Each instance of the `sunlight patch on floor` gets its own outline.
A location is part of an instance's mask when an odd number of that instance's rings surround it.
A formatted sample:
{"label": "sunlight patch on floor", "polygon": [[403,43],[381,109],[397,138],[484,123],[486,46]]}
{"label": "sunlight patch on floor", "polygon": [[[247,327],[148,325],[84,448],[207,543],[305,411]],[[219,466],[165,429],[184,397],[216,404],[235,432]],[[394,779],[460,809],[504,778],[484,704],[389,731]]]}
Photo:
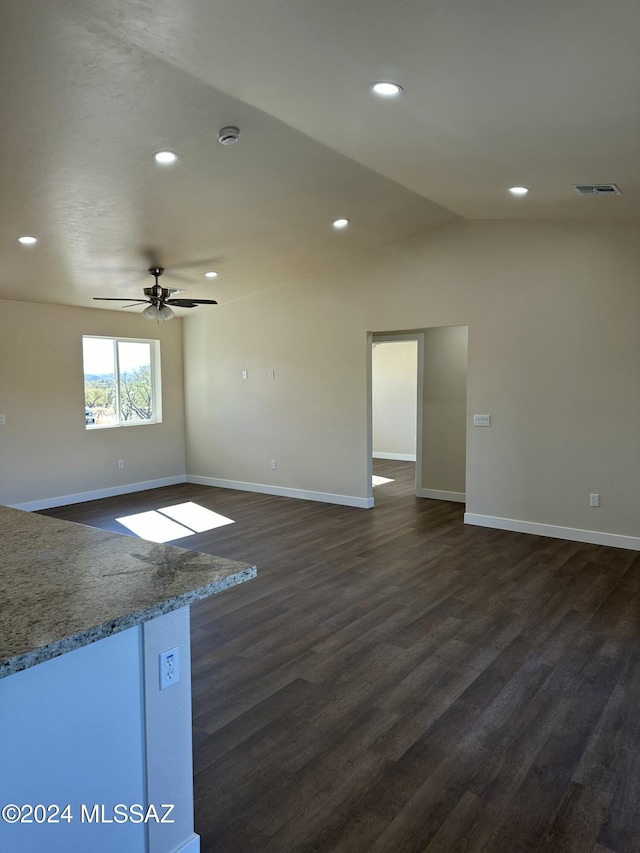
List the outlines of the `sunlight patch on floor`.
{"label": "sunlight patch on floor", "polygon": [[159,509],[159,512],[197,532],[203,532],[223,526],[234,523],[234,520],[199,505],[193,502],[186,502],[181,504],[166,507]]}
{"label": "sunlight patch on floor", "polygon": [[180,504],[118,518],[116,520],[142,539],[158,543],[165,543],[236,522],[231,519],[192,502]]}
{"label": "sunlight patch on floor", "polygon": [[195,534],[195,532],[175,522],[157,511],[148,511],[146,512],[133,514],[129,516],[117,518],[117,521],[139,537],[148,541],[159,543],[164,543]]}
{"label": "sunlight patch on floor", "polygon": [[374,487],[378,485],[382,485],[387,483],[394,482],[394,480],[390,478],[387,478],[376,475],[372,475],[372,486]]}

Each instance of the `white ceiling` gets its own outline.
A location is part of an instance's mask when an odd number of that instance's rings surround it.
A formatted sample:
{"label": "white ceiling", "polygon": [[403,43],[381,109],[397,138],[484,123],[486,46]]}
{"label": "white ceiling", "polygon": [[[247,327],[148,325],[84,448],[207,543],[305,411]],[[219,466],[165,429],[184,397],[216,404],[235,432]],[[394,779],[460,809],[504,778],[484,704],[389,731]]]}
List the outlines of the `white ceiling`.
{"label": "white ceiling", "polygon": [[[96,306],[93,295],[139,297],[141,287],[152,283],[145,271],[152,258],[185,280],[163,278],[166,285],[185,287],[189,296],[230,301],[333,264],[458,218],[640,220],[640,2],[628,0],[294,0],[3,0],[0,13],[1,145],[0,298]],[[623,196],[581,198],[571,184],[617,182]],[[392,78],[406,89],[398,100],[380,99],[369,91],[370,82]],[[237,145],[219,146],[217,130],[231,123],[242,129]],[[164,147],[178,152],[179,161],[169,168],[156,165],[151,155]],[[515,184],[531,187],[529,196],[516,200],[506,189]],[[35,234],[40,242],[28,249],[16,243],[20,234]],[[336,233],[330,222],[341,215],[350,218],[349,229]],[[208,282],[202,274],[213,267],[220,275]]]}

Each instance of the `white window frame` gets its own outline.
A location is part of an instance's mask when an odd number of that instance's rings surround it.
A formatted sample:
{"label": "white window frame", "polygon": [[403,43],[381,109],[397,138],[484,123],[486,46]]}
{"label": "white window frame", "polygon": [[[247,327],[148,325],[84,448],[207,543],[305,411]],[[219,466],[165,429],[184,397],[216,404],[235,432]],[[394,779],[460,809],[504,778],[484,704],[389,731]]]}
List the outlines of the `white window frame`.
{"label": "white window frame", "polygon": [[[112,342],[114,354],[114,367],[116,383],[116,389],[115,410],[117,421],[111,424],[84,424],[87,430],[98,430],[124,427],[152,425],[162,422],[162,396],[160,346],[160,341],[156,339],[147,339],[94,335],[82,335],[83,346],[85,339],[94,339],[107,340]],[[153,417],[148,420],[120,420],[120,377],[118,343],[142,343],[150,345],[150,361],[152,396],[152,407]],[[83,347],[83,400],[86,400],[85,390],[84,353]],[[87,407],[85,402],[83,410]]]}

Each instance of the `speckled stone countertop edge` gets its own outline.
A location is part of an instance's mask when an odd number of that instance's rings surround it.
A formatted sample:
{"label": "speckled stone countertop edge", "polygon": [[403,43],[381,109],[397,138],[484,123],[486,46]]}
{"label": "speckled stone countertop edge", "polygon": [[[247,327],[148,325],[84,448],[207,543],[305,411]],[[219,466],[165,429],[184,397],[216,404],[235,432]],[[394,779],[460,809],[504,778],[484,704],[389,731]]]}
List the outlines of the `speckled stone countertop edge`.
{"label": "speckled stone countertop edge", "polygon": [[12,675],[36,665],[136,626],[160,616],[221,592],[231,587],[255,578],[257,574],[256,566],[249,566],[243,570],[150,606],[114,619],[67,637],[0,662],[0,678]]}

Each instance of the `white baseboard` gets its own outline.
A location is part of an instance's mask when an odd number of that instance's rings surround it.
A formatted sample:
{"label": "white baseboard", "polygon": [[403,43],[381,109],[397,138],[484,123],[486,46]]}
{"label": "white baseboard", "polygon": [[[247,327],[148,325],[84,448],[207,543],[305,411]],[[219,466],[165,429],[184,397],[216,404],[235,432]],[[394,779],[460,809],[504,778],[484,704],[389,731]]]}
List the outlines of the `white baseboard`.
{"label": "white baseboard", "polygon": [[405,461],[416,461],[416,455],[414,454],[389,453],[385,452],[375,452],[375,450],[372,454],[373,458],[380,459],[394,460]]}
{"label": "white baseboard", "polygon": [[514,519],[481,515],[473,513],[465,513],[464,518],[465,523],[479,526],[562,539],[638,551],[640,550],[640,537],[631,536],[538,523],[530,522]]}
{"label": "white baseboard", "polygon": [[359,508],[370,508],[374,505],[373,498],[362,498],[353,496],[320,492],[263,484],[253,483],[192,475],[187,475],[186,482],[201,485],[267,494],[305,500],[317,501]]}
{"label": "white baseboard", "polygon": [[466,502],[466,493],[428,489],[418,489],[415,496],[419,497],[445,501],[448,501],[464,503]]}
{"label": "white baseboard", "polygon": [[13,508],[29,511],[36,511],[61,506],[89,501],[167,486],[174,485],[186,482],[186,475],[177,475],[175,476],[137,483],[127,484],[91,491],[54,497],[41,500],[26,502],[12,505]]}

